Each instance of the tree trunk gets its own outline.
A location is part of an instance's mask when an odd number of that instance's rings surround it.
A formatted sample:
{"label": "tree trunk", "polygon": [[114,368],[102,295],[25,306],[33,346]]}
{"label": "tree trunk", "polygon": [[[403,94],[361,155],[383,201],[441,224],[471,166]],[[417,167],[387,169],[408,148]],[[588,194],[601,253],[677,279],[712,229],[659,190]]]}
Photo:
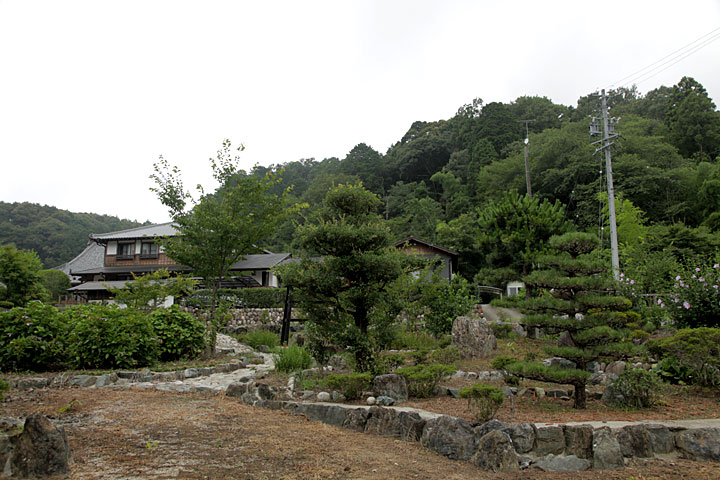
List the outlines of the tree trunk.
{"label": "tree trunk", "polygon": [[586,409],[586,382],[578,382],[573,384],[574,388],[574,409]]}

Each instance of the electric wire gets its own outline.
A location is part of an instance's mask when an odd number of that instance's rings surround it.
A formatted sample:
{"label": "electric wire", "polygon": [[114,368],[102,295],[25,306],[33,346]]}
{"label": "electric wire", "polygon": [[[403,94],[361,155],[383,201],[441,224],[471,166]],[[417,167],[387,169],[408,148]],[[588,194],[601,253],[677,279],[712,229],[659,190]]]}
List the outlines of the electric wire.
{"label": "electric wire", "polygon": [[703,48],[719,39],[720,39],[720,26],[693,41],[639,70],[618,80],[612,84],[608,89],[619,84],[624,82],[621,86],[631,85],[644,82],[664,71],[683,60],[696,53]]}

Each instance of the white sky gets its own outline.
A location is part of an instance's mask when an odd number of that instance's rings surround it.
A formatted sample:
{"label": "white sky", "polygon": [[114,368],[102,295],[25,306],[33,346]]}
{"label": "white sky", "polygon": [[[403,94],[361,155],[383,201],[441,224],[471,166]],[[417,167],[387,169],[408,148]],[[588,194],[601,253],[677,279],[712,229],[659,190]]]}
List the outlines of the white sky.
{"label": "white sky", "polygon": [[[575,105],[578,97],[612,84],[720,27],[720,1],[513,1],[412,0],[342,1],[60,1],[0,0],[0,201],[33,202],[79,212],[91,212],[138,220],[167,221],[167,212],[149,189],[153,163],[162,155],[182,170],[186,185],[213,188],[208,161],[226,138],[245,145],[243,168],[309,158],[344,157],[353,146],[363,141],[383,153],[406,132],[413,121],[446,119],[475,97],[507,103],[523,95],[540,95],[566,105]],[[720,98],[720,41],[715,42],[637,86],[644,93],[660,85],[671,86],[688,74],[704,85],[717,105]]]}

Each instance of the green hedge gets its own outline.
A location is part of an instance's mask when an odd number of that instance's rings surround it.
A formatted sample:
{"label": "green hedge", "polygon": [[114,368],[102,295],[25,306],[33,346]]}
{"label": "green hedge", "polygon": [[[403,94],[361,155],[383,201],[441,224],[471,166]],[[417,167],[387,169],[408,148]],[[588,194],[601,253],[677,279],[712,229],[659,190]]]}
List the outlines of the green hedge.
{"label": "green hedge", "polygon": [[[233,289],[223,289],[219,290],[219,296],[222,302],[226,303],[238,308],[281,308],[284,306],[286,290],[281,288],[265,287],[259,287],[257,288]],[[205,289],[192,292],[194,293],[182,301],[186,305],[196,307],[207,307],[210,303],[210,290]]]}

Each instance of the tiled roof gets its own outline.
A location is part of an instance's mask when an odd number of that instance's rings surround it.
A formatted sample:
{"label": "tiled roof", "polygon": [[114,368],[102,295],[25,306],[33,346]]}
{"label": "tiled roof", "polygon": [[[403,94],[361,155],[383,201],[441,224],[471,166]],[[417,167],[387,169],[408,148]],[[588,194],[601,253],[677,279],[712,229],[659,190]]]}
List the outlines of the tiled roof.
{"label": "tiled roof", "polygon": [[172,236],[176,235],[177,231],[172,222],[166,222],[168,223],[148,225],[125,230],[100,234],[89,234],[90,239],[100,243],[110,240],[133,239]]}
{"label": "tiled roof", "polygon": [[82,252],[73,259],[65,264],[55,267],[54,269],[62,271],[68,275],[75,274],[75,272],[84,270],[102,268],[104,261],[104,257],[105,247],[91,241]]}
{"label": "tiled roof", "polygon": [[278,253],[274,254],[256,254],[246,255],[244,259],[237,262],[230,268],[231,271],[244,270],[256,270],[269,269],[291,257],[291,253]]}
{"label": "tiled roof", "polygon": [[415,243],[422,244],[435,249],[443,251],[451,255],[459,256],[459,252],[437,245],[436,245],[418,238],[411,236],[404,240],[396,243],[395,247],[399,248],[403,246],[403,245]]}

